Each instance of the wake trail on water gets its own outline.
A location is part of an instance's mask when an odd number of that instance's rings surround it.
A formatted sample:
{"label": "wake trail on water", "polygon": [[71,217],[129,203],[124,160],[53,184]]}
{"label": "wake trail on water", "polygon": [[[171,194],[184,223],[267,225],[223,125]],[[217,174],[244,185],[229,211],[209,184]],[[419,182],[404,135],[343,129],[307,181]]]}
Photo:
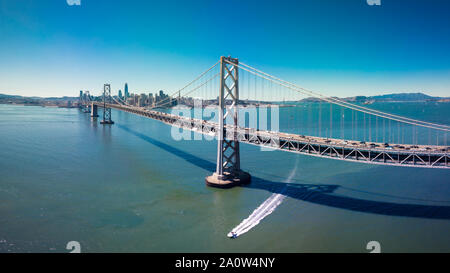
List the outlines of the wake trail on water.
{"label": "wake trail on water", "polygon": [[[245,219],[228,234],[228,237],[235,238],[247,232],[260,223],[260,221],[269,215],[282,203],[286,196],[284,193],[286,190],[287,186],[279,193],[274,193],[258,207],[255,209],[249,217]],[[291,172],[289,176],[285,182],[290,183],[297,171],[298,158],[297,158],[294,169]]]}

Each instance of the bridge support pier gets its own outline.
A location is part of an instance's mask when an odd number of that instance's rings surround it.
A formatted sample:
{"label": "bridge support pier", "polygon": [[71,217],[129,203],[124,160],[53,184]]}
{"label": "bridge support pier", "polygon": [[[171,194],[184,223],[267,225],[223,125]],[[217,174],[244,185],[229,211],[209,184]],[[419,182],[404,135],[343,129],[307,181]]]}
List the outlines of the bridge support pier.
{"label": "bridge support pier", "polygon": [[205,178],[206,184],[208,186],[219,188],[232,188],[232,187],[244,184],[249,184],[251,180],[251,175],[248,173],[240,170],[239,172],[229,173],[230,172],[225,172],[221,175],[214,173],[212,175]]}
{"label": "bridge support pier", "polygon": [[111,119],[111,108],[106,104],[110,104],[112,103],[111,94],[111,89],[110,84],[106,84],[104,85],[103,100],[104,105],[103,110],[103,119],[100,123],[105,125],[110,124],[114,124],[114,123]]}
{"label": "bridge support pier", "polygon": [[99,117],[98,112],[98,106],[93,104],[91,104],[91,117]]}
{"label": "bridge support pier", "polygon": [[[240,152],[236,129],[238,126],[238,114],[239,92],[239,88],[238,59],[222,56],[220,60],[221,65],[220,72],[219,107],[219,118],[218,147],[216,171],[213,175],[206,177],[205,181],[208,186],[222,188],[230,188],[242,184],[250,183],[251,177],[249,173],[245,172],[240,169]],[[233,118],[233,125],[229,125],[227,130],[225,130],[225,119],[229,116]],[[227,106],[226,101],[227,99],[232,101],[231,105]]]}

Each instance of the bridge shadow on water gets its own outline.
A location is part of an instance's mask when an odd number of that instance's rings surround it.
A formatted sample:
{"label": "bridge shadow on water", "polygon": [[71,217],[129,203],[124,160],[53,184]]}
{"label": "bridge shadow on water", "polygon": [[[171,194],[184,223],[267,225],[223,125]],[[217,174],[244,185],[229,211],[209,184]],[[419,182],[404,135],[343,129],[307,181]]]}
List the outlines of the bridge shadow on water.
{"label": "bridge shadow on water", "polygon": [[[272,193],[279,193],[295,199],[320,205],[354,211],[384,215],[436,219],[450,219],[450,206],[411,204],[405,204],[381,201],[367,200],[347,196],[339,195],[333,193],[340,187],[339,185],[309,184],[291,183],[275,181],[270,181],[260,178],[252,176],[252,181],[249,185],[241,186],[244,188],[249,188],[265,190]],[[143,140],[177,156],[199,167],[214,173],[216,167],[215,163],[203,159],[135,131],[125,126],[117,124],[117,127],[126,131]]]}

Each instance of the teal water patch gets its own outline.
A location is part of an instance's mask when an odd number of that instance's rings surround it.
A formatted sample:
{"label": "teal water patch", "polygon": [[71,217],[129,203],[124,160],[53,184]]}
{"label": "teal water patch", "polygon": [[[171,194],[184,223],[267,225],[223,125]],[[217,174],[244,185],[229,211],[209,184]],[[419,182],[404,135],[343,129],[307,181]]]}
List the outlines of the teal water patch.
{"label": "teal water patch", "polygon": [[109,210],[105,211],[101,211],[95,215],[95,218],[89,221],[93,227],[98,228],[104,227],[123,228],[134,228],[144,223],[144,219],[131,211],[121,210]]}
{"label": "teal water patch", "polygon": [[[449,192],[450,188],[448,170],[433,170],[378,166],[318,158],[279,151],[263,152],[256,146],[241,144],[241,167],[252,175],[252,183],[247,186],[224,190],[205,187],[205,177],[214,172],[217,149],[216,141],[175,141],[171,136],[171,127],[153,120],[113,110],[115,125],[105,127],[77,109],[62,109],[0,105],[0,234],[0,252],[66,252],[65,245],[70,241],[79,241],[84,252],[338,252],[366,252],[367,241],[380,241],[383,252],[407,251],[416,252],[450,252]],[[386,109],[400,115],[403,111],[415,118],[446,124],[450,123],[449,104],[440,104],[437,115],[433,104],[376,104],[377,109]],[[237,240],[231,240],[224,236],[272,195],[282,193],[286,196],[280,206]],[[296,110],[285,108],[280,115],[292,113]],[[288,179],[295,167],[297,171],[288,184]],[[414,107],[426,110],[414,112]]]}

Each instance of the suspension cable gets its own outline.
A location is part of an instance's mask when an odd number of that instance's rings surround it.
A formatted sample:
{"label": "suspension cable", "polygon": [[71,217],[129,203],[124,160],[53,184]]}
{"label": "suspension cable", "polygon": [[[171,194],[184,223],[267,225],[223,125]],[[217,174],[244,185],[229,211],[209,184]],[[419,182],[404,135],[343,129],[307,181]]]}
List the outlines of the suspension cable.
{"label": "suspension cable", "polygon": [[[278,81],[285,84],[284,86],[290,89],[293,87],[300,89],[295,91],[301,92],[301,90],[305,92],[309,95],[326,101],[332,103],[338,104],[338,102],[345,105],[340,105],[340,106],[352,108],[352,109],[370,114],[378,113],[380,117],[383,117],[388,119],[390,118],[397,121],[400,119],[407,120],[415,123],[412,125],[416,125],[420,126],[424,124],[436,127],[441,127],[445,131],[450,131],[450,126],[422,121],[392,114],[372,109],[344,101],[337,98],[329,97],[323,95],[296,85],[266,73],[243,63],[241,61],[238,66],[243,69],[247,71],[261,77],[263,75],[269,77],[269,78],[264,77],[265,79],[270,80],[275,82]],[[390,117],[398,118],[396,120]],[[243,65],[249,69],[245,69]],[[259,76],[258,73],[263,74]],[[255,71],[249,71],[253,69]],[[375,113],[369,113],[373,111]],[[423,126],[429,128],[431,127]],[[439,128],[432,128],[437,129]]]}
{"label": "suspension cable", "polygon": [[[367,108],[360,109],[360,106],[355,105],[332,98],[324,96],[319,94],[320,98],[319,99],[347,108],[357,111],[366,113],[372,115],[387,119],[395,120],[396,121],[409,124],[448,132],[450,131],[450,126],[431,123],[418,120],[411,119],[386,113],[379,111],[374,110]],[[276,83],[292,90],[298,92],[309,95],[318,96],[312,92],[300,87],[272,76],[263,72],[257,72],[250,70],[254,68],[247,68],[240,65],[243,63],[237,64],[239,65],[233,64],[248,72],[265,79]],[[447,128],[440,128],[445,127]]]}
{"label": "suspension cable", "polygon": [[[201,74],[196,78],[187,84],[182,88],[173,93],[164,99],[158,102],[159,103],[161,103],[169,99],[173,99],[173,96],[180,93],[180,92],[188,87],[201,78],[207,73],[210,71],[219,64],[219,61],[218,61],[208,69]],[[155,106],[150,109],[154,108],[156,108],[159,106]],[[165,104],[167,104],[166,102]]]}
{"label": "suspension cable", "polygon": [[[183,97],[188,95],[202,87],[212,80],[216,78],[221,73],[217,73],[211,77],[203,83],[200,85],[190,90],[183,94]],[[148,109],[152,109],[161,107],[170,103],[172,102],[170,101],[167,102],[163,104],[156,105],[152,107],[146,108]]]}

